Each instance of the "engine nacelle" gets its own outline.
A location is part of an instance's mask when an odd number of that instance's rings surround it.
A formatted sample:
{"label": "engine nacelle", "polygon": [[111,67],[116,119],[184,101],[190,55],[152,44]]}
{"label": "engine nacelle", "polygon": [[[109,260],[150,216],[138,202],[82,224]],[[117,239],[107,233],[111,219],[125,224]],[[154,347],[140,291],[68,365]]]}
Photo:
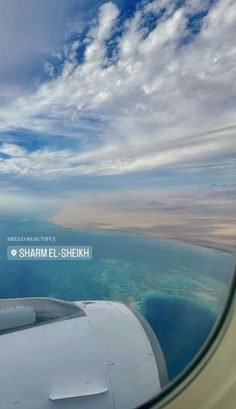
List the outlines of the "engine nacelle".
{"label": "engine nacelle", "polygon": [[168,380],[165,362],[160,345],[152,329],[141,315],[120,302],[100,301],[68,302],[44,298],[29,298],[5,300],[0,301],[0,370],[1,374],[0,393],[1,407],[5,409],[19,408],[26,409],[48,409],[52,408],[69,409],[86,409],[90,408],[113,409],[133,409],[159,393]]}

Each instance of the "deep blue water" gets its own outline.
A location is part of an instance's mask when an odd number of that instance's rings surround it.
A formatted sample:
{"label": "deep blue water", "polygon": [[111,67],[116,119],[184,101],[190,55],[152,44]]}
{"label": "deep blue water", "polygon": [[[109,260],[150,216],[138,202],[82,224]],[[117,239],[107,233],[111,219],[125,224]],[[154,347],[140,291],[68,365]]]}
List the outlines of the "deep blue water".
{"label": "deep blue water", "polygon": [[215,321],[216,315],[210,309],[198,302],[189,299],[176,296],[162,296],[153,296],[145,300],[144,305],[141,311],[154,329],[155,329],[165,357],[169,376],[172,379],[181,372],[194,357],[203,344]]}
{"label": "deep blue water", "polygon": [[[155,331],[161,344],[166,360],[170,379],[176,375],[190,362],[205,340],[224,304],[231,278],[234,257],[230,254],[172,241],[115,232],[81,231],[62,228],[49,223],[23,220],[17,222],[9,220],[0,224],[1,229],[0,242],[1,247],[0,260],[0,298],[39,296],[48,296],[71,300],[105,299],[120,301],[133,306],[143,313]],[[6,261],[6,236],[35,235],[56,236],[56,245],[92,245],[94,257],[92,261]]]}

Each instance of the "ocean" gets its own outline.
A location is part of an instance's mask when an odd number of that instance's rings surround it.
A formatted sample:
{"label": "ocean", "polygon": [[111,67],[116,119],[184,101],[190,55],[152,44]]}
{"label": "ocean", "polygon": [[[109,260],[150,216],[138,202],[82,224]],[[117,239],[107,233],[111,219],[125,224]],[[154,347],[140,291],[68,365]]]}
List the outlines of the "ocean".
{"label": "ocean", "polygon": [[[40,220],[22,220],[17,222],[9,220],[0,223],[1,234],[0,239],[1,250],[0,257],[0,298],[43,296],[59,298],[66,300],[112,300],[130,304],[144,315],[156,333],[164,353],[170,380],[174,378],[193,358],[206,339],[211,329],[222,310],[227,296],[231,280],[235,255],[225,252],[170,240],[117,232],[68,229]],[[7,237],[12,236],[56,236],[56,245],[93,246],[93,261],[8,261],[6,257]]]}

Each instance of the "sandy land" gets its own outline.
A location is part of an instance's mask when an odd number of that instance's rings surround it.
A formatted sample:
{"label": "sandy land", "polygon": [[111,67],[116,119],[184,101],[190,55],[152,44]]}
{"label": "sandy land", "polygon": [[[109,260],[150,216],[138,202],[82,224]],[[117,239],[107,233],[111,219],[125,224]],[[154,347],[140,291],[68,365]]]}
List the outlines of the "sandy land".
{"label": "sandy land", "polygon": [[235,201],[230,199],[221,198],[216,201],[215,197],[206,199],[204,196],[197,200],[196,197],[185,197],[165,198],[165,202],[149,196],[145,197],[137,197],[131,195],[128,197],[116,196],[112,198],[105,195],[97,199],[91,197],[79,200],[75,200],[64,207],[53,216],[49,220],[54,223],[68,228],[102,230],[115,230],[127,232],[135,234],[150,235],[158,237],[170,238],[187,242],[220,249],[226,249],[230,251],[236,251],[236,232]]}

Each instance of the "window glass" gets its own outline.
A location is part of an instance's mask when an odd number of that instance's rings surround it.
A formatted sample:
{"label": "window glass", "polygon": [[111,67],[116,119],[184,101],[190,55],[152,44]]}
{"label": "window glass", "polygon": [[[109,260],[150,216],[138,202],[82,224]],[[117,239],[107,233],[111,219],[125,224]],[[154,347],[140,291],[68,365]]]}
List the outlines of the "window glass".
{"label": "window glass", "polygon": [[[0,0],[0,143],[0,334],[0,350],[7,351],[6,335],[14,339],[51,328],[64,334],[85,334],[81,344],[84,349],[92,327],[97,338],[87,346],[98,356],[96,339],[103,350],[107,365],[103,373],[115,374],[120,361],[120,372],[109,387],[91,391],[85,388],[87,394],[108,396],[112,388],[117,408],[134,407],[157,394],[189,365],[203,346],[224,308],[231,284],[236,252],[235,116],[235,56],[234,41],[236,28],[232,1],[122,0],[62,0],[58,1]],[[77,399],[81,394],[71,391],[51,391],[50,400]],[[125,390],[125,378],[134,374],[134,391]],[[65,341],[61,343],[56,360],[62,365]],[[41,366],[36,356],[26,368]],[[92,367],[85,352],[81,353],[85,366]],[[10,378],[4,389],[15,390]],[[53,350],[42,341],[42,351]],[[49,373],[54,376],[53,357]],[[156,386],[151,384],[155,374],[157,378]],[[117,385],[118,378],[124,381]]]}

